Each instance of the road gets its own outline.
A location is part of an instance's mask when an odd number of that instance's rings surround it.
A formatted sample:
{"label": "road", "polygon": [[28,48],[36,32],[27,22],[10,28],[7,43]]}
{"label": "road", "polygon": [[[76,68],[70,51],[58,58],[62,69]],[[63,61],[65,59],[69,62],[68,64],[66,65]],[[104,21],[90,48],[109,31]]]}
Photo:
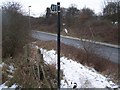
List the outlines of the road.
{"label": "road", "polygon": [[[119,59],[118,53],[120,49],[120,47],[116,45],[108,44],[104,43],[96,42],[85,40],[81,40],[77,38],[70,37],[64,36],[61,35],[61,42],[68,45],[71,45],[78,48],[83,48],[81,49],[86,48],[90,49],[89,50],[89,51],[94,52],[97,54],[101,55],[101,56],[111,60],[111,61],[115,63],[119,63],[120,65],[120,61],[118,61]],[[56,36],[58,35],[43,32],[37,31],[33,31],[32,36],[37,39],[46,41],[53,40],[57,40]]]}

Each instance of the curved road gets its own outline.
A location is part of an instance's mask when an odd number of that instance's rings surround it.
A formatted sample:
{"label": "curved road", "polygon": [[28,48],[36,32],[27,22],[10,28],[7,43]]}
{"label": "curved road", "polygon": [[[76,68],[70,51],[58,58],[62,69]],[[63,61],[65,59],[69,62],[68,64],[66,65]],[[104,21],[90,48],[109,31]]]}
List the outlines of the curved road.
{"label": "curved road", "polygon": [[[94,52],[106,58],[109,58],[112,62],[117,63],[119,63],[120,64],[118,53],[119,53],[120,47],[116,45],[107,44],[94,42],[93,41],[81,40],[77,38],[69,37],[65,36],[61,36],[61,42],[65,44],[74,46],[78,48],[84,48],[82,47],[87,48],[88,48],[90,52],[91,51]],[[36,38],[37,39],[46,41],[53,40],[57,40],[56,36],[58,35],[43,32],[37,31],[33,31],[32,33],[32,37]],[[90,48],[89,47],[90,45]]]}

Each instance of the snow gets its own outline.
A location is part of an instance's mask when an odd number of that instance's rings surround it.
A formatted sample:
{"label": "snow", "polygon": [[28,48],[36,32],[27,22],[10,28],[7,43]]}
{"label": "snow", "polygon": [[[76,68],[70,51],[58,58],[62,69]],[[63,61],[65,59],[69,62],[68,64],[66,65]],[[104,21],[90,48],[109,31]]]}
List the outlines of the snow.
{"label": "snow", "polygon": [[[73,59],[69,59],[65,57],[61,57],[60,60],[61,60],[60,65],[61,63],[61,69],[63,72],[63,79],[61,81],[61,88],[72,88],[76,86],[78,88],[107,88],[105,87],[112,88],[118,88],[118,85],[116,84],[112,81],[96,71],[95,69],[90,67],[84,66],[81,64],[77,62],[72,60]],[[42,54],[43,54],[43,58],[46,64],[56,64],[56,69],[57,67],[57,55],[55,50],[52,50],[48,51],[44,49],[40,48],[42,49],[40,49]],[[10,87],[6,86],[4,82],[3,84],[0,85],[0,90],[3,88],[16,88],[17,86],[18,85],[14,84]],[[11,72],[14,72],[15,69],[14,68],[11,64],[9,67]],[[2,65],[4,64],[0,65],[0,67],[4,66]],[[11,77],[10,75],[9,77]]]}
{"label": "snow", "polygon": [[65,26],[65,23],[63,23],[63,26]]}
{"label": "snow", "polygon": [[[7,88],[8,89],[9,88],[13,88],[12,89],[12,90],[16,90],[14,89],[18,86],[15,84],[14,84],[10,87],[6,86],[4,82],[1,86],[0,84],[0,90]],[[11,90],[11,89],[10,89],[10,90]]]}
{"label": "snow", "polygon": [[0,85],[0,90],[2,90],[4,88],[8,88],[8,86],[5,86],[5,82],[4,84]]}
{"label": "snow", "polygon": [[65,27],[64,31],[68,34],[68,31]]}
{"label": "snow", "polygon": [[9,69],[8,71],[12,73],[14,73],[15,69],[12,64],[11,66],[10,64]]}
{"label": "snow", "polygon": [[[62,57],[60,58],[61,62],[61,69],[63,72],[63,80],[61,80],[61,88],[73,88],[77,83],[77,88],[107,88],[105,87],[114,88],[118,88],[118,85],[117,85],[104,76],[99,73],[95,70],[93,69],[95,68],[86,67],[88,66],[83,66],[82,64],[78,63],[77,62],[72,60],[73,59],[69,59],[65,57]],[[57,62],[57,55],[55,50],[52,50],[48,51],[44,49],[40,49],[42,54],[43,54],[43,57],[46,63],[51,64],[56,64]],[[56,67],[57,69],[57,64]]]}
{"label": "snow", "polygon": [[1,62],[0,67],[3,67],[4,63],[2,63]]}
{"label": "snow", "polygon": [[[53,50],[48,51],[43,49],[40,49],[42,54],[43,54],[43,55],[45,62],[45,63],[50,64],[56,64],[57,56],[57,54],[54,54],[57,52]],[[51,52],[52,52],[52,53],[51,54]]]}
{"label": "snow", "polygon": [[[5,84],[7,81],[5,83],[1,84],[0,85],[0,90],[4,89],[2,88],[8,88],[6,89],[12,88],[12,90],[14,90],[17,86],[18,85],[14,84],[10,87],[6,86]],[[15,68],[14,68],[12,64],[11,66],[10,64],[9,69],[8,71],[12,73],[14,73]],[[1,64],[0,65],[1,69],[3,66],[4,65],[6,64],[3,63]],[[8,77],[12,78],[13,76],[12,75],[8,75]]]}

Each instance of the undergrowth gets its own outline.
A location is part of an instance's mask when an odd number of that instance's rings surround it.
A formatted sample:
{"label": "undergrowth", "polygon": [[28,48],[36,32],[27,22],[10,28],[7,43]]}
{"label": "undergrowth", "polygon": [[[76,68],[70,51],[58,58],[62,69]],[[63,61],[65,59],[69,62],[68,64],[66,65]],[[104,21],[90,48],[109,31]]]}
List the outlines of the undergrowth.
{"label": "undergrowth", "polygon": [[[38,69],[36,65],[33,63],[35,63],[35,58],[33,59],[31,60],[34,60],[34,61],[34,62],[28,61],[26,61],[26,59],[23,54],[20,54],[20,55],[13,58],[10,58],[4,59],[4,64],[2,70],[2,82],[5,83],[6,81],[6,85],[9,87],[14,84],[16,84],[20,87],[17,88],[49,88],[43,76],[43,72],[42,74],[40,69],[40,78],[38,78],[37,73]],[[53,65],[45,64],[44,69],[45,73],[47,77],[46,77],[48,81],[51,85],[49,86],[53,86],[50,88],[56,88],[57,86],[57,82],[56,75],[57,71],[55,65]],[[13,65],[15,69],[14,73],[10,73],[9,70],[9,66],[12,64]],[[13,76],[9,78],[9,75]]]}

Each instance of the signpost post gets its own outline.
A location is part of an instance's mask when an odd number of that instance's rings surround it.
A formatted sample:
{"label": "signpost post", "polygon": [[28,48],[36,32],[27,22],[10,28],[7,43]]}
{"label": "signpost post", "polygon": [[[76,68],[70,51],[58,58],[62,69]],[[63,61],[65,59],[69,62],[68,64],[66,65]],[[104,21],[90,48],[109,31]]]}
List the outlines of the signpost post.
{"label": "signpost post", "polygon": [[59,90],[60,88],[60,2],[58,2],[57,5],[52,4],[51,6],[51,10],[53,13],[57,13],[58,14],[57,25],[58,29],[57,34],[57,64],[58,70],[57,74],[58,86],[57,84]]}
{"label": "signpost post", "polygon": [[57,3],[58,9],[58,26],[57,39],[57,47],[58,59],[58,89],[60,89],[60,3],[59,2]]}
{"label": "signpost post", "polygon": [[32,6],[28,6],[29,10],[29,30],[31,30],[31,26],[30,17],[30,7]]}
{"label": "signpost post", "polygon": [[118,30],[120,27],[120,14],[119,16],[120,12],[120,1],[117,1],[118,5],[117,3],[117,8],[118,20]]}

